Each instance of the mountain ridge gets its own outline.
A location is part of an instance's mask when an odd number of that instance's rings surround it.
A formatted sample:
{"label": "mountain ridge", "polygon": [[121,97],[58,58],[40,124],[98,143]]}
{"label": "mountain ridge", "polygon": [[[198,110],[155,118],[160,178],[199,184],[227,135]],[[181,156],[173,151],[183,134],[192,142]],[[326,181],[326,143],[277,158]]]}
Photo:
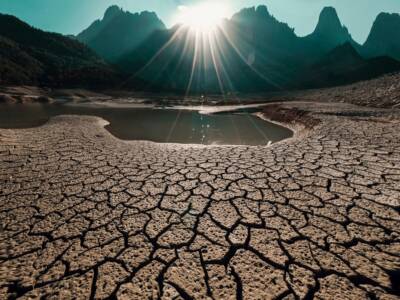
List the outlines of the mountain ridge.
{"label": "mountain ridge", "polygon": [[85,86],[89,87],[100,86],[110,86],[119,81],[119,77],[118,73],[114,68],[107,64],[91,50],[89,48],[77,41],[56,33],[50,33],[32,27],[26,23],[13,16],[9,15],[0,14],[0,83],[5,84],[29,84],[55,86]]}
{"label": "mountain ridge", "polygon": [[[380,14],[375,22],[368,40],[363,46],[354,41],[333,7],[324,8],[321,12],[318,23],[312,33],[305,37],[298,37],[293,28],[273,16],[265,5],[255,7],[245,8],[222,22],[221,26],[215,29],[211,39],[205,35],[196,36],[189,27],[181,24],[168,29],[155,13],[147,11],[133,14],[115,6],[108,7],[101,19],[97,20],[76,38],[72,38],[35,29],[15,17],[0,15],[0,83],[51,85],[92,85],[147,89],[185,93],[265,92],[327,86],[350,83],[359,80],[367,79],[400,69],[399,62],[392,58],[397,52],[396,43],[390,37],[399,34],[395,29],[385,36],[381,34],[391,23],[396,29],[400,14]],[[86,46],[79,41],[86,40]],[[375,47],[383,43],[384,47]],[[150,27],[143,25],[150,23]]]}
{"label": "mountain ridge", "polygon": [[400,70],[400,62],[392,58],[385,56],[379,56],[371,58],[363,58],[360,53],[356,50],[350,42],[347,42],[334,49],[313,65],[301,71],[299,82],[301,87],[314,88],[321,86],[327,87],[344,85],[360,81],[369,80],[385,74],[395,72]]}
{"label": "mountain ridge", "polygon": [[[258,48],[270,44],[269,49],[262,49],[271,52],[273,47],[278,48],[275,52],[289,51],[293,48],[309,63],[315,62],[322,56],[343,43],[350,42],[363,56],[368,57],[388,55],[400,61],[400,15],[383,13],[378,15],[372,27],[368,40],[362,45],[356,42],[352,37],[348,29],[341,21],[335,8],[330,6],[322,8],[318,21],[313,32],[305,36],[297,36],[294,29],[287,24],[279,21],[270,13],[267,6],[261,5],[241,9],[229,19],[224,21],[224,24],[230,23],[236,27],[234,34],[242,34],[242,39],[248,44],[255,43]],[[86,44],[104,58],[114,63],[145,41],[155,30],[169,30],[156,14],[145,11],[133,14],[115,5],[109,7],[104,14],[103,19],[94,22],[77,36],[78,40]],[[135,16],[139,18],[144,18],[146,14],[158,25],[144,30],[145,26],[138,26],[131,35],[132,28],[128,34],[120,34],[130,26],[120,26],[119,37],[114,37],[115,34],[105,34],[101,32],[111,22],[119,16]],[[395,27],[384,41],[385,45],[381,45],[382,34],[377,39],[374,35],[374,31],[389,31],[391,23],[396,23]],[[120,45],[130,38],[134,40],[129,46]],[[399,43],[395,44],[390,41],[391,36],[398,37]],[[93,27],[101,27],[101,31],[97,29],[97,33],[93,34]],[[114,50],[110,51],[104,50],[104,44]],[[141,37],[135,40],[136,35]],[[384,29],[376,29],[380,26]],[[114,36],[111,40],[108,36]],[[240,26],[245,27],[240,30]]]}
{"label": "mountain ridge", "polygon": [[[162,29],[166,29],[165,25],[154,12],[145,11],[138,13],[132,13],[125,11],[115,5],[109,7],[104,14],[103,18],[95,21],[86,29],[77,35],[77,39],[84,43],[108,61],[114,62],[119,57],[138,46],[142,42],[155,30]],[[140,28],[140,30],[135,29]]]}
{"label": "mountain ridge", "polygon": [[[233,90],[251,91],[268,89],[273,90],[296,88],[303,81],[297,74],[307,69],[310,78],[320,71],[335,72],[345,77],[350,82],[364,77],[352,69],[367,70],[367,79],[376,74],[381,74],[394,69],[388,64],[389,60],[376,59],[374,64],[360,55],[362,47],[353,40],[347,28],[342,24],[336,11],[332,6],[322,9],[318,24],[312,34],[306,37],[298,37],[290,26],[278,20],[270,14],[266,6],[261,5],[257,7],[245,8],[234,14],[230,20],[225,20],[219,29],[214,32],[215,38],[223,52],[220,56],[218,69],[212,70],[216,62],[206,57],[211,55],[202,49],[198,50],[198,54],[187,50],[195,47],[193,38],[184,29],[184,25],[177,26],[172,30],[162,31],[149,36],[142,45],[122,57],[117,63],[125,71],[139,76],[146,81],[183,90],[193,89],[218,91],[221,85],[233,87]],[[376,66],[380,60],[384,65],[376,73],[371,70],[372,66]],[[321,64],[325,58],[326,68],[317,69],[310,67],[318,63]],[[332,65],[335,63],[334,55],[343,60],[341,67]],[[192,73],[193,61],[195,65],[201,65],[203,69]],[[327,74],[323,74],[326,80],[319,82],[329,85]],[[197,42],[203,45],[205,41],[201,39]],[[344,76],[347,71],[353,76]],[[335,74],[334,81],[340,82]],[[397,64],[390,60],[397,69]],[[346,66],[347,61],[351,67]]]}

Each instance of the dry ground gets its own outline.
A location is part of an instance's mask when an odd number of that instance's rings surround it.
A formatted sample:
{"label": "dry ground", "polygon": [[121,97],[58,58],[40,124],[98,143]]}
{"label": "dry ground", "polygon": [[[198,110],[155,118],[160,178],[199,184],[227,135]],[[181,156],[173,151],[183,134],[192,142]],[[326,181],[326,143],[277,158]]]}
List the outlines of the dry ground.
{"label": "dry ground", "polygon": [[353,84],[342,86],[320,89],[298,91],[277,93],[268,97],[269,100],[276,100],[305,101],[339,102],[356,104],[357,105],[382,108],[400,108],[400,72],[383,76],[367,81],[357,82]]}
{"label": "dry ground", "polygon": [[268,147],[208,147],[188,145],[165,145],[143,142],[122,142],[111,136],[101,125],[99,119],[91,117],[57,117],[43,127],[20,130],[0,130],[0,298],[99,299],[111,298],[132,299],[398,299],[400,268],[400,118],[398,113],[365,109],[344,105],[292,103],[281,106],[289,111],[293,106],[306,113],[307,117],[319,120],[312,129],[304,129],[299,121],[290,125],[300,131],[295,138]]}

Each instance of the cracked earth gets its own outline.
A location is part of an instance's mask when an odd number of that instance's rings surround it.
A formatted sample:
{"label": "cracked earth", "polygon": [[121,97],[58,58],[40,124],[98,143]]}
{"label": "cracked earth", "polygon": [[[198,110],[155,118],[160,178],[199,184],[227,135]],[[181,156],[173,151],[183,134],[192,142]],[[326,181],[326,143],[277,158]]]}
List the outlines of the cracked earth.
{"label": "cracked earth", "polygon": [[144,142],[122,142],[110,135],[96,117],[57,116],[42,127],[19,130],[0,130],[0,299],[47,299],[337,299],[399,299],[400,255],[400,116],[385,110],[373,113],[354,107],[297,103],[282,105],[299,107],[321,121],[312,129],[308,129],[294,138],[268,147],[167,145]]}

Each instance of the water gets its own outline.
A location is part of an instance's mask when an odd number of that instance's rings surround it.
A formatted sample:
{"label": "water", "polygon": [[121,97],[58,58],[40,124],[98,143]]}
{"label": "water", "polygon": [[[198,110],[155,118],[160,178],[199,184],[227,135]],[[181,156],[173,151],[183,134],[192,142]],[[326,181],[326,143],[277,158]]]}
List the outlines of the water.
{"label": "water", "polygon": [[196,111],[140,108],[114,108],[94,106],[77,106],[57,104],[0,104],[0,128],[27,128],[39,126],[45,124],[51,117],[59,115],[91,115],[100,117],[111,123],[105,128],[115,136],[124,140],[144,140],[165,143],[172,143],[232,145],[267,145],[290,137],[294,134],[287,128],[265,121],[246,113],[237,114],[233,113],[228,113],[213,115],[203,115]]}

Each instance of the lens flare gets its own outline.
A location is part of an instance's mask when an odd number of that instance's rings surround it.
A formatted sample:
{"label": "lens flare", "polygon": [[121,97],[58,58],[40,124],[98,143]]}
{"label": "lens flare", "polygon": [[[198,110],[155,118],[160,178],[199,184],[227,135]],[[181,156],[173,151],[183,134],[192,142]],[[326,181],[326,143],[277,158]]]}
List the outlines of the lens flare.
{"label": "lens flare", "polygon": [[231,11],[228,4],[224,2],[203,2],[193,6],[182,6],[184,5],[178,7],[178,13],[176,17],[176,23],[183,24],[181,25],[187,26],[196,31],[204,33],[208,33],[216,29],[222,23],[223,19],[229,17],[231,13]]}

